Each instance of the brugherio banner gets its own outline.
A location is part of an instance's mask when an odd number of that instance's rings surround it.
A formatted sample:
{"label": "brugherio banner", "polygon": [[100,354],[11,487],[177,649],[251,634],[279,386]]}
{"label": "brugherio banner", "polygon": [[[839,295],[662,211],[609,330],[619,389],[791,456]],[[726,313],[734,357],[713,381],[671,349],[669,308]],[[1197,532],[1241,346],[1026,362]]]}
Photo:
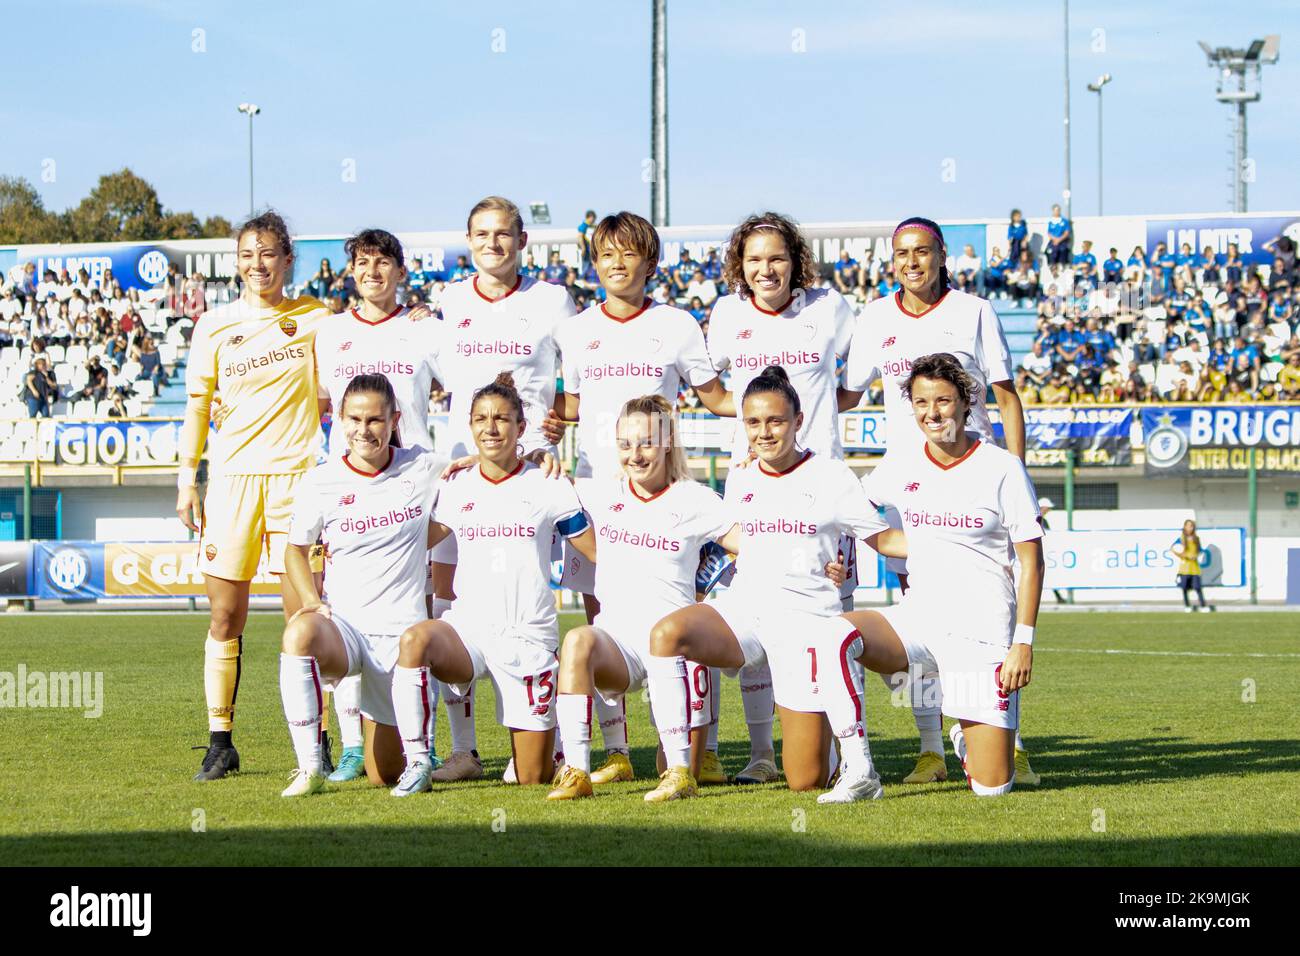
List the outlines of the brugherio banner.
{"label": "brugherio banner", "polygon": [[1154,477],[1176,476],[1241,477],[1249,471],[1252,458],[1258,475],[1300,476],[1300,405],[1261,405],[1243,406],[1198,405],[1194,406],[1159,406],[1143,408],[1141,421],[1146,452],[1145,474]]}
{"label": "brugherio banner", "polygon": [[[1180,529],[1142,529],[1055,531],[1049,529],[1044,539],[1045,589],[1131,589],[1176,587],[1178,562],[1170,551],[1180,538]],[[1246,534],[1243,528],[1198,528],[1202,549],[1200,560],[1203,586],[1241,587],[1246,585]]]}
{"label": "brugherio banner", "polygon": [[[1132,461],[1131,434],[1134,418],[1133,409],[1100,406],[1025,408],[1026,461],[1027,467],[1052,467],[1066,464],[1069,451],[1075,451],[1075,465],[1081,467],[1109,467],[1129,465]],[[995,438],[1005,448],[1004,431],[997,408],[989,407]]]}

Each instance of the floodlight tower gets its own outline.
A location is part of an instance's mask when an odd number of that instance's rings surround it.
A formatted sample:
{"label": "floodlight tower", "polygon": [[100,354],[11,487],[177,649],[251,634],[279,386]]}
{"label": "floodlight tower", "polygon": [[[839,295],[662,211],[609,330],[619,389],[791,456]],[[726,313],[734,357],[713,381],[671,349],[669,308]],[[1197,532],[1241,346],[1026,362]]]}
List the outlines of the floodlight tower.
{"label": "floodlight tower", "polygon": [[[1246,50],[1223,47],[1213,48],[1203,41],[1197,42],[1206,55],[1208,65],[1216,69],[1216,99],[1220,102],[1235,105],[1234,142],[1232,178],[1233,211],[1241,213],[1247,211],[1247,130],[1246,107],[1249,102],[1258,102],[1261,97],[1262,65],[1277,63],[1279,53],[1280,35],[1272,34],[1262,39],[1254,39]],[[1235,77],[1235,89],[1228,88]]]}

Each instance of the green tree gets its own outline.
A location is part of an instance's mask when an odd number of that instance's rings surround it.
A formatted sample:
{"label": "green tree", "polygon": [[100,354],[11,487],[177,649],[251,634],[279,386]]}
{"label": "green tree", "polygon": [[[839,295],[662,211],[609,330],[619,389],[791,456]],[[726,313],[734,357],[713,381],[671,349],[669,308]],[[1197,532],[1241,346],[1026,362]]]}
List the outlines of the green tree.
{"label": "green tree", "polygon": [[72,242],[99,242],[141,240],[163,238],[166,216],[155,189],[146,181],[125,168],[101,177],[92,192],[69,212],[69,222],[72,232]]}
{"label": "green tree", "polygon": [[26,179],[19,177],[0,176],[0,244],[29,244],[59,241],[62,231],[62,226],[57,215],[46,210],[39,194]]}
{"label": "green tree", "polygon": [[218,215],[209,217],[203,222],[202,233],[202,238],[229,238],[233,235],[234,227],[232,223],[224,217]]}

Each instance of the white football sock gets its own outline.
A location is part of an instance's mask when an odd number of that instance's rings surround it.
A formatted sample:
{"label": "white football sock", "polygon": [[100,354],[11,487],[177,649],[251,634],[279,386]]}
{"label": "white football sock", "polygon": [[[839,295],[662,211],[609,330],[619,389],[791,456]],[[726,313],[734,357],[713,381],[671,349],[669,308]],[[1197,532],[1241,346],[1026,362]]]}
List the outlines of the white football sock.
{"label": "white football sock", "polygon": [[874,773],[874,768],[867,740],[861,671],[849,665],[864,651],[861,635],[854,633],[833,651],[839,659],[833,665],[842,673],[822,681],[821,686],[825,693],[824,704],[832,732],[839,741],[843,776],[854,779]]}
{"label": "white football sock", "polygon": [[[1015,741],[1014,745],[1016,750],[1021,751],[1026,750],[1018,728],[1015,732]],[[1023,721],[1023,700],[1021,698],[1019,712]]]}
{"label": "white football sock", "polygon": [[617,752],[627,755],[629,751],[626,721],[626,704],[622,699],[617,705],[609,705],[597,695],[594,699],[594,710],[599,719],[605,750],[608,755]]}
{"label": "white football sock", "polygon": [[1013,789],[1014,781],[1014,770],[1012,779],[1003,785],[998,787],[990,787],[980,784],[972,778],[968,778],[971,790],[978,796],[985,797],[999,796],[1007,794]]}
{"label": "white football sock", "polygon": [[[931,752],[944,755],[944,748],[942,732],[942,716],[940,707],[913,707],[914,720],[920,736],[920,748],[922,752]],[[931,680],[937,682],[937,678],[925,678]]]}
{"label": "white football sock", "polygon": [[434,597],[432,601],[432,615],[431,619],[436,620],[440,619],[444,612],[451,607],[453,601],[443,598]]}
{"label": "white football sock", "polygon": [[280,657],[280,687],[283,707],[299,769],[320,775],[322,769],[320,735],[322,700],[321,680],[315,657],[290,655],[282,653]]}
{"label": "white football sock", "polygon": [[593,696],[560,693],[557,702],[557,716],[565,761],[568,766],[590,773],[591,730],[593,704]]}
{"label": "white football sock", "polygon": [[458,695],[444,682],[438,682],[445,705],[452,742],[452,751],[468,753],[476,751],[476,730],[474,712],[474,704],[476,685],[471,683],[465,695]]}
{"label": "white football sock", "polygon": [[690,703],[686,660],[681,656],[671,658],[651,656],[646,658],[647,677],[652,706],[657,715],[657,727],[667,767],[690,766]]}
{"label": "white football sock", "polygon": [[359,703],[361,675],[357,674],[343,678],[337,683],[333,695],[340,737],[344,748],[361,748],[363,744],[362,724]]}
{"label": "white football sock", "polygon": [[392,696],[399,734],[408,765],[417,761],[427,761],[436,718],[436,702],[433,689],[434,679],[428,666],[411,668],[395,665],[393,673]]}
{"label": "white football sock", "polygon": [[710,671],[710,699],[709,703],[711,718],[708,727],[706,749],[716,754],[718,750],[718,733],[720,721],[721,692],[720,687],[722,676],[721,668],[713,667]]}
{"label": "white football sock", "polygon": [[774,758],[773,725],[775,703],[770,667],[765,663],[761,665],[742,667],[739,673],[742,695],[742,702],[749,733],[751,761],[760,757]]}

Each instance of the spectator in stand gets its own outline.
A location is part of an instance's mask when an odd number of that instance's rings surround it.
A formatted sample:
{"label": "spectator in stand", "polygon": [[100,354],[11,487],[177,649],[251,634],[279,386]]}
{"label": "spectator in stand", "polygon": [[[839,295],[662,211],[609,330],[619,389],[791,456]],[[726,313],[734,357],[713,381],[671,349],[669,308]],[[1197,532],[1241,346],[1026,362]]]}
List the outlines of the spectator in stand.
{"label": "spectator in stand", "polygon": [[1223,263],[1223,274],[1226,282],[1238,285],[1242,282],[1245,271],[1245,267],[1240,257],[1239,249],[1237,243],[1229,243],[1227,253]]}
{"label": "spectator in stand", "polygon": [[1296,316],[1289,286],[1280,286],[1273,289],[1268,314],[1268,321],[1272,324],[1283,323],[1288,327],[1288,331],[1294,331],[1296,324]]}
{"label": "spectator in stand", "polygon": [[24,302],[19,299],[13,286],[5,286],[3,293],[0,293],[0,320],[7,324],[13,318],[22,313]]}
{"label": "spectator in stand", "polygon": [[1006,259],[1002,257],[999,247],[993,247],[983,277],[985,295],[990,298],[996,297],[1006,298],[1006,274],[1010,265]]}
{"label": "spectator in stand", "polygon": [[448,282],[455,282],[469,277],[474,274],[475,270],[469,263],[466,255],[458,255],[456,265],[451,271],[448,277]]}
{"label": "spectator in stand", "polygon": [[1154,365],[1160,361],[1160,353],[1156,346],[1150,341],[1147,332],[1138,332],[1133,347],[1133,360],[1140,365]]}
{"label": "spectator in stand", "polygon": [[1072,243],[1073,239],[1072,226],[1070,220],[1064,218],[1059,204],[1052,204],[1052,216],[1048,223],[1047,229],[1048,235],[1048,246],[1046,252],[1047,261],[1052,264],[1068,264],[1071,260]]}
{"label": "spectator in stand", "polygon": [[89,316],[84,313],[73,322],[72,333],[72,342],[77,345],[89,346],[95,335],[95,324]]}
{"label": "spectator in stand", "polygon": [[1281,260],[1283,273],[1289,275],[1295,272],[1297,261],[1296,243],[1290,236],[1282,235],[1263,243],[1263,250],[1274,254],[1276,258]]}
{"label": "spectator in stand", "polygon": [[[423,294],[424,287],[432,280],[432,276],[425,268],[421,257],[415,256],[412,260],[406,275],[406,288],[409,293]],[[326,296],[314,291],[316,279],[309,283],[308,293],[324,301]],[[322,259],[322,272],[330,267],[328,259]],[[328,278],[327,290],[333,281],[333,274],[331,269]],[[322,280],[326,278],[322,273],[318,273]]]}
{"label": "spectator in stand", "polygon": [[1038,276],[1033,267],[1032,260],[1027,250],[1022,252],[1016,262],[1014,269],[1007,276],[1007,288],[1012,297],[1016,299],[1019,305],[1024,307],[1037,298],[1039,286]]}
{"label": "spectator in stand", "polygon": [[688,300],[698,298],[706,308],[711,307],[719,295],[716,282],[707,276],[702,267],[693,274],[685,295]]}
{"label": "spectator in stand", "polygon": [[1020,364],[1027,380],[1036,388],[1041,387],[1047,382],[1053,366],[1052,356],[1049,354],[1042,339],[1034,342],[1030,352],[1023,357]]}
{"label": "spectator in stand", "polygon": [[568,269],[561,261],[559,251],[551,251],[548,264],[545,268],[544,273],[544,280],[549,283],[560,285],[564,284],[567,277]]}
{"label": "spectator in stand", "polygon": [[859,283],[859,265],[857,260],[853,259],[847,249],[842,249],[837,260],[834,265],[834,281],[836,289],[844,296],[850,296]]}
{"label": "spectator in stand", "polygon": [[50,417],[52,405],[60,399],[59,384],[54,373],[50,370],[48,360],[44,355],[34,357],[32,367],[24,378],[24,397],[30,418]]}
{"label": "spectator in stand", "polygon": [[1114,336],[1111,332],[1102,328],[1099,319],[1090,316],[1086,321],[1084,331],[1084,340],[1093,350],[1102,362],[1114,359],[1118,354],[1118,345]]}
{"label": "spectator in stand", "polygon": [[1060,372],[1054,372],[1045,386],[1040,390],[1039,399],[1043,405],[1064,405],[1069,404],[1072,398],[1072,391],[1064,373]]}
{"label": "spectator in stand", "polygon": [[105,399],[107,395],[109,376],[108,371],[102,366],[99,355],[92,355],[87,361],[85,366],[88,374],[88,381],[78,394],[79,398],[92,400],[97,403]]}
{"label": "spectator in stand", "polygon": [[1020,209],[1012,209],[1010,213],[1010,220],[1007,231],[1008,251],[1009,262],[1016,263],[1020,262],[1022,252],[1027,252],[1026,243],[1028,232],[1028,228]]}
{"label": "spectator in stand", "polygon": [[582,271],[593,264],[592,244],[597,218],[595,210],[586,210],[583,221],[577,227],[579,238],[580,255],[581,259],[580,265]]}
{"label": "spectator in stand", "polygon": [[709,316],[709,312],[699,295],[691,297],[688,310],[698,323],[704,323]]}
{"label": "spectator in stand", "polygon": [[1074,275],[1072,267],[1063,267],[1058,263],[1049,263],[1041,274],[1040,285],[1046,289],[1054,285],[1060,294],[1067,295],[1071,293],[1074,287]]}
{"label": "spectator in stand", "polygon": [[1123,281],[1124,264],[1118,257],[1118,249],[1111,246],[1108,257],[1102,264],[1102,280],[1108,284],[1119,284]]}
{"label": "spectator in stand", "polygon": [[981,280],[981,273],[982,261],[975,253],[973,245],[965,244],[962,255],[957,257],[955,265],[957,275],[966,277],[967,283],[981,295],[985,295],[985,290]]}
{"label": "spectator in stand", "polygon": [[670,292],[672,299],[681,299],[686,296],[691,280],[699,268],[698,264],[692,259],[688,250],[684,248],[680,253],[678,262],[669,273],[671,283]]}
{"label": "spectator in stand", "polygon": [[72,330],[69,312],[68,303],[64,302],[59,305],[58,313],[51,321],[49,330],[46,336],[48,344],[60,345],[66,348],[71,342]]}
{"label": "spectator in stand", "polygon": [[1278,374],[1277,381],[1277,386],[1284,399],[1290,401],[1300,400],[1300,350],[1290,352],[1289,358]]}
{"label": "spectator in stand", "polygon": [[1077,271],[1080,266],[1086,263],[1091,269],[1094,274],[1097,268],[1097,261],[1095,256],[1091,251],[1093,244],[1091,240],[1083,240],[1081,243],[1081,251],[1072,258],[1071,263]]}
{"label": "spectator in stand", "polygon": [[1259,386],[1259,373],[1257,364],[1252,361],[1249,353],[1244,352],[1235,352],[1232,365],[1228,375],[1230,386],[1235,383],[1242,392],[1253,393]]}
{"label": "spectator in stand", "polygon": [[1073,320],[1067,318],[1062,329],[1057,335],[1054,348],[1058,360],[1068,365],[1076,363],[1086,347],[1085,337],[1076,329]]}
{"label": "spectator in stand", "polygon": [[152,380],[156,394],[167,381],[167,373],[163,366],[161,356],[152,335],[146,335],[141,343],[138,360],[141,366],[141,371],[137,376],[137,380]]}
{"label": "spectator in stand", "polygon": [[116,418],[118,419],[130,417],[129,411],[126,406],[124,398],[120,392],[115,392],[112,399],[112,404],[106,414],[108,418]]}
{"label": "spectator in stand", "polygon": [[542,268],[536,264],[534,256],[531,252],[526,255],[526,262],[520,271],[526,277],[535,279],[542,274]]}
{"label": "spectator in stand", "polygon": [[1149,271],[1149,263],[1144,249],[1140,246],[1135,246],[1126,263],[1125,278],[1133,281],[1144,282]]}
{"label": "spectator in stand", "polygon": [[705,277],[717,283],[722,283],[723,268],[723,264],[719,257],[719,253],[717,248],[710,248],[705,262],[701,264],[701,271]]}

